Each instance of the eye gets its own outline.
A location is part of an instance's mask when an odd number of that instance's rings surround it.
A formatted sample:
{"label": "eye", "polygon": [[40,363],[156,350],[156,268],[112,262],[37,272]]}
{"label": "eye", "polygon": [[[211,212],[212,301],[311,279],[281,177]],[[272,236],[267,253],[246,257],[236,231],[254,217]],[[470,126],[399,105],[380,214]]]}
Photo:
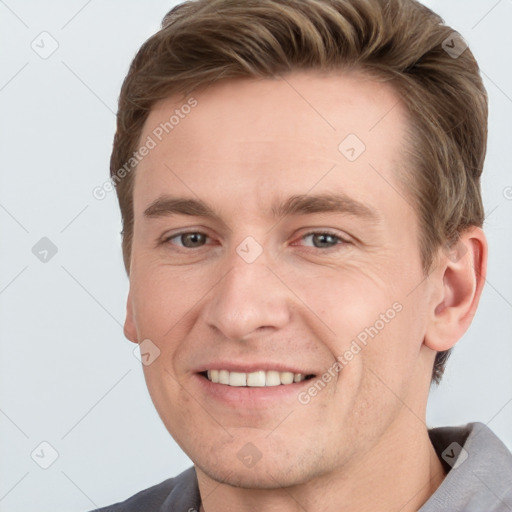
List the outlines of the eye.
{"label": "eye", "polygon": [[304,236],[300,239],[306,242],[304,245],[313,247],[321,249],[326,249],[332,248],[339,244],[345,243],[347,241],[338,236],[332,233],[326,232],[312,232],[314,233],[309,233]]}
{"label": "eye", "polygon": [[197,248],[202,246],[206,244],[208,237],[206,234],[199,232],[185,232],[168,237],[164,242],[169,242],[175,245],[186,248]]}

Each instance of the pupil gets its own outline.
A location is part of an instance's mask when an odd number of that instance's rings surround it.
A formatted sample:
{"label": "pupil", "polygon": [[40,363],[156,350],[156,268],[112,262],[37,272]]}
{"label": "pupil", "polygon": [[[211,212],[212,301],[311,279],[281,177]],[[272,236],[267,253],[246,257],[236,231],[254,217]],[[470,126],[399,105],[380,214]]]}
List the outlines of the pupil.
{"label": "pupil", "polygon": [[200,233],[187,233],[189,234],[182,235],[182,242],[185,247],[197,247],[203,244],[205,240],[205,235],[204,235]]}
{"label": "pupil", "polygon": [[322,247],[330,247],[331,245],[336,243],[335,238],[333,235],[327,234],[317,234],[319,235],[314,235],[313,240],[315,247],[319,248]]}

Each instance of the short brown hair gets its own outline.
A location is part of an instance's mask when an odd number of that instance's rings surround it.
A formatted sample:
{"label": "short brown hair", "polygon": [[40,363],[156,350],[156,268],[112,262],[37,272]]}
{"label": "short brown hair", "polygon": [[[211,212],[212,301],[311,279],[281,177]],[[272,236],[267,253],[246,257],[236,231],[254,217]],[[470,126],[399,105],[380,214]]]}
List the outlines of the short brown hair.
{"label": "short brown hair", "polygon": [[[323,71],[357,69],[392,84],[409,113],[411,136],[409,154],[413,170],[408,176],[406,190],[415,204],[421,228],[420,246],[424,270],[428,273],[439,247],[451,245],[467,227],[483,225],[484,214],[480,190],[480,179],[486,150],[487,132],[487,98],[476,61],[468,48],[459,55],[448,52],[456,45],[461,50],[462,40],[433,11],[413,0],[195,0],[178,5],[165,16],[160,30],[145,42],[133,60],[121,90],[116,131],[110,165],[111,178],[116,186],[123,222],[123,256],[126,269],[129,274],[133,227],[133,186],[136,161],[133,156],[139,146],[141,131],[151,109],[157,101],[178,93],[187,96],[194,90],[221,80],[237,78],[272,78],[297,70],[314,70]],[[432,378],[438,384],[450,351],[437,353]]]}

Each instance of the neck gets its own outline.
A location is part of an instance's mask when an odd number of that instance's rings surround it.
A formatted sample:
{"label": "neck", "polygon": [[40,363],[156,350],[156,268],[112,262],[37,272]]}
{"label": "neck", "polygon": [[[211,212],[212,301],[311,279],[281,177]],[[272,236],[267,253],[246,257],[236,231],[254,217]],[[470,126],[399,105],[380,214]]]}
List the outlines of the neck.
{"label": "neck", "polygon": [[306,510],[321,510],[325,512],[357,512],[368,510],[412,512],[418,510],[438,488],[445,476],[443,468],[430,441],[426,427],[414,416],[407,412],[410,420],[399,428],[396,423],[390,426],[375,447],[343,467],[302,484],[287,488],[267,489],[247,489],[216,482],[196,467],[200,491],[203,502],[200,512],[226,512],[230,511],[245,512],[259,511],[264,512],[294,512]]}

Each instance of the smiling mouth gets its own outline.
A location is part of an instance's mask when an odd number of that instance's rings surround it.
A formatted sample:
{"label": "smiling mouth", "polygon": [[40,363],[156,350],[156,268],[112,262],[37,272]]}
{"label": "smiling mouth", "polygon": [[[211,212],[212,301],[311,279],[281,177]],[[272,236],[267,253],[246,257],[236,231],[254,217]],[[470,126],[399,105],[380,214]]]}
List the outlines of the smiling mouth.
{"label": "smiling mouth", "polygon": [[315,375],[305,375],[300,373],[271,371],[266,371],[262,370],[248,373],[240,372],[235,372],[224,370],[209,370],[200,373],[211,382],[217,384],[222,384],[237,387],[271,387],[283,385],[289,385],[311,379]]}

